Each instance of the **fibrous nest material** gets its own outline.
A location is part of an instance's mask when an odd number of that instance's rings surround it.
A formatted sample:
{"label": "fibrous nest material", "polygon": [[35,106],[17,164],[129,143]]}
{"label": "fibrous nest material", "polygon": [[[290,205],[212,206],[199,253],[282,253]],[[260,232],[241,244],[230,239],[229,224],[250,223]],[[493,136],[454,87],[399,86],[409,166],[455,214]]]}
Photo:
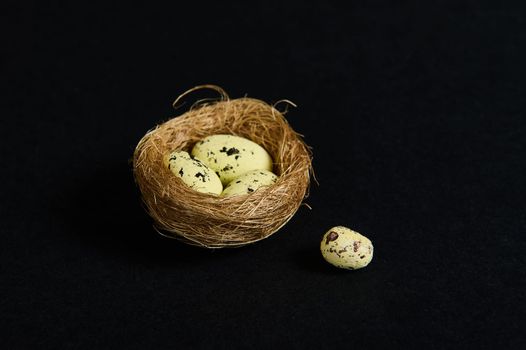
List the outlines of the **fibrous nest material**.
{"label": "fibrous nest material", "polygon": [[[208,248],[238,247],[264,239],[277,231],[291,219],[307,196],[312,172],[312,153],[299,134],[293,130],[281,112],[271,105],[257,99],[247,98],[230,99],[222,88],[212,85],[203,85],[191,89],[179,96],[174,105],[184,96],[195,90],[209,88],[216,90],[221,94],[221,99],[213,102],[209,100],[193,106],[186,112],[157,126],[145,134],[136,147],[133,157],[133,173],[147,211],[153,219],[155,229],[163,235],[181,240],[186,243]],[[273,158],[274,172],[280,177],[274,185],[262,188],[248,195],[222,197],[195,191],[187,186],[163,164],[163,156],[174,150],[190,151],[194,144],[205,137],[213,134],[230,134],[248,138],[265,148]]]}

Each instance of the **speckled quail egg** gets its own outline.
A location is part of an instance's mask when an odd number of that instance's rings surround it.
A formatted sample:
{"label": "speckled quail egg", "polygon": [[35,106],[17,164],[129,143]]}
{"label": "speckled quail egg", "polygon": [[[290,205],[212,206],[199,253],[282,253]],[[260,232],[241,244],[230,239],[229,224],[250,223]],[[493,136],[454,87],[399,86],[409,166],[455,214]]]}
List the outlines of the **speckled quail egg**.
{"label": "speckled quail egg", "polygon": [[264,170],[254,170],[246,173],[232,180],[224,189],[221,196],[233,196],[245,194],[250,194],[258,189],[263,186],[268,186],[273,184],[277,181],[278,177],[270,171]]}
{"label": "speckled quail egg", "polygon": [[249,171],[259,169],[272,171],[272,159],[266,150],[255,142],[242,137],[231,135],[219,134],[209,136],[198,142],[194,146],[191,152],[192,156],[200,160],[207,165],[217,173],[224,186],[235,178]]}
{"label": "speckled quail egg", "polygon": [[368,265],[371,261],[373,257],[373,246],[370,240],[361,234],[343,226],[336,226],[327,231],[324,235],[320,245],[321,252],[325,260],[329,263],[340,268],[353,270],[362,268]]}
{"label": "speckled quail egg", "polygon": [[173,151],[165,157],[165,165],[188,186],[196,191],[218,195],[222,192],[223,187],[219,178],[214,171],[197,159],[193,159],[186,151]]}

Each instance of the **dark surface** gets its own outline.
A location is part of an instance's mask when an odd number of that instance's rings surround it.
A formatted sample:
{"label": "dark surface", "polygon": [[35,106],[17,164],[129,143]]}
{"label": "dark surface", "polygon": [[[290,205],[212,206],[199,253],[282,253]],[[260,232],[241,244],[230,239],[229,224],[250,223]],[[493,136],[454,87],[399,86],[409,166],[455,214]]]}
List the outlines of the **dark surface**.
{"label": "dark surface", "polygon": [[[292,348],[424,348],[524,348],[526,216],[525,205],[526,119],[525,61],[526,19],[519,5],[460,1],[450,4],[390,5],[359,1],[347,9],[326,4],[286,6],[215,3],[166,8],[119,6],[72,7],[25,3],[2,12],[2,81],[7,84],[1,99],[2,162],[0,272],[0,338],[4,348],[268,348],[280,345]],[[285,98],[299,104],[286,115],[291,124],[313,148],[315,171],[320,184],[312,186],[307,203],[285,227],[271,238],[241,249],[211,251],[190,247],[157,235],[142,208],[128,161],[137,142],[150,127],[181,112],[170,109],[173,99],[188,88],[205,83],[221,84],[233,98],[246,95],[272,102]],[[346,225],[372,238],[376,254],[369,268],[352,272],[334,269],[322,260],[318,247],[322,234],[334,225]]]}

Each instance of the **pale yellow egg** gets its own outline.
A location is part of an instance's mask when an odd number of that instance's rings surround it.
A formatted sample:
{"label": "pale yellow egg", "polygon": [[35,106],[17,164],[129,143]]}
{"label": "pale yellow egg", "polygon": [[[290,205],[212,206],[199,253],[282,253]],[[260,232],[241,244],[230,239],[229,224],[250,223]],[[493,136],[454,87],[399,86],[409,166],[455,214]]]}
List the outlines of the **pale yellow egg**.
{"label": "pale yellow egg", "polygon": [[320,246],[321,253],[327,262],[335,266],[340,268],[353,270],[362,268],[368,265],[371,261],[373,257],[373,246],[371,241],[366,237],[344,226],[337,226],[332,228],[324,234]]}
{"label": "pale yellow egg", "polygon": [[266,170],[254,170],[246,173],[232,180],[224,189],[221,196],[234,196],[248,194],[253,193],[261,187],[273,185],[277,181],[278,177],[270,171]]}
{"label": "pale yellow egg", "polygon": [[215,172],[206,165],[197,159],[193,159],[186,151],[173,151],[165,157],[165,165],[171,170],[173,174],[180,178],[185,184],[196,191],[218,195],[222,192],[223,187],[219,178]]}
{"label": "pale yellow egg", "polygon": [[242,137],[231,135],[220,134],[209,136],[196,143],[191,152],[192,156],[200,160],[216,172],[224,186],[237,177],[252,170],[257,170],[261,169],[271,171],[273,166],[272,158],[264,148],[252,141]]}

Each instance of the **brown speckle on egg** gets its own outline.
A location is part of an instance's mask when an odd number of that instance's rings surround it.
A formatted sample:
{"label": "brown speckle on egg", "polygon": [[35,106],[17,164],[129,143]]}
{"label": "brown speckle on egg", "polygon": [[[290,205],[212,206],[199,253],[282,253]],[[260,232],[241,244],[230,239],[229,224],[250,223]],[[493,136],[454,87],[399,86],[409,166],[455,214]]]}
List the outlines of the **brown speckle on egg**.
{"label": "brown speckle on egg", "polygon": [[201,181],[204,182],[205,182],[205,175],[200,172],[199,172],[195,174],[195,177],[201,178]]}
{"label": "brown speckle on egg", "polygon": [[325,244],[329,244],[329,242],[334,241],[338,238],[339,235],[336,232],[332,231],[327,235]]}
{"label": "brown speckle on egg", "polygon": [[360,246],[361,242],[360,241],[357,241],[353,242],[353,251],[356,252],[357,252]]}
{"label": "brown speckle on egg", "polygon": [[227,156],[232,156],[230,155],[238,154],[239,152],[239,150],[234,147],[230,147],[232,148],[228,149],[227,154]]}

